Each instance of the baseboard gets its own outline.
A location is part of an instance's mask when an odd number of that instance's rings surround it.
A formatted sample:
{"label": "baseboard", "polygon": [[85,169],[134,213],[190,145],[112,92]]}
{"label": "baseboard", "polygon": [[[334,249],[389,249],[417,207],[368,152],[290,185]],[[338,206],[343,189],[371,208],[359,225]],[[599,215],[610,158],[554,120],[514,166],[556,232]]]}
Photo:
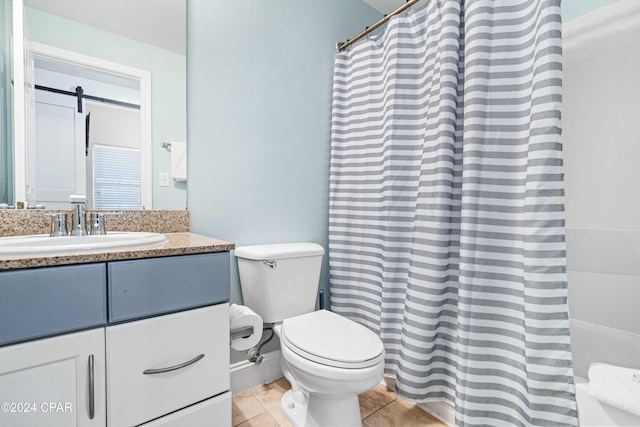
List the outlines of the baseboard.
{"label": "baseboard", "polygon": [[455,426],[455,409],[449,404],[444,401],[435,401],[431,402],[419,403],[416,405],[422,409],[449,426]]}
{"label": "baseboard", "polygon": [[230,366],[230,371],[231,393],[235,394],[243,392],[260,385],[268,383],[283,376],[280,361],[280,350],[263,354],[264,358],[261,364],[257,365],[248,361],[244,361],[235,363]]}
{"label": "baseboard", "polygon": [[[451,427],[455,427],[455,408],[451,405],[444,401],[435,401],[431,402],[419,403],[416,405],[423,410],[441,421]],[[395,391],[395,378],[386,376],[382,378],[381,384],[385,385],[389,389]]]}

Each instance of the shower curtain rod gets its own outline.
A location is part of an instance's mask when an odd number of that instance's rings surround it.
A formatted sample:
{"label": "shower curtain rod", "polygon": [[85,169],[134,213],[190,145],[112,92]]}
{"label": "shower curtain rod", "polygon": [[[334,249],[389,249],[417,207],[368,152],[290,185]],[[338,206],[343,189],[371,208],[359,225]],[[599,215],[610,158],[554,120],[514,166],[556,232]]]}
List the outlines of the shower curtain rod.
{"label": "shower curtain rod", "polygon": [[391,17],[400,13],[412,6],[420,0],[407,0],[407,2],[389,14],[384,16],[384,17],[371,26],[367,27],[351,39],[349,39],[345,42],[338,42],[336,48],[338,53],[342,51],[351,45],[379,27],[388,21]]}

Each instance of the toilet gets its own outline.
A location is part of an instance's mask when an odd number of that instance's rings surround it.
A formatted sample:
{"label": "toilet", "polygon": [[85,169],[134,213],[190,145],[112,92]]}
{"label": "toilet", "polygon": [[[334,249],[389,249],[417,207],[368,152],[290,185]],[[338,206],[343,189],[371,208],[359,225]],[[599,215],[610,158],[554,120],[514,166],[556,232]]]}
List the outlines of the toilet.
{"label": "toilet", "polygon": [[362,425],[357,395],[372,388],[382,380],[384,365],[384,349],[380,338],[366,327],[327,310],[314,311],[324,248],[316,243],[287,243],[238,247],[234,252],[237,258],[244,304],[260,315],[265,323],[273,323],[274,330],[280,341],[282,370],[293,387],[282,397],[281,404],[282,410],[294,427],[325,426],[358,427]]}

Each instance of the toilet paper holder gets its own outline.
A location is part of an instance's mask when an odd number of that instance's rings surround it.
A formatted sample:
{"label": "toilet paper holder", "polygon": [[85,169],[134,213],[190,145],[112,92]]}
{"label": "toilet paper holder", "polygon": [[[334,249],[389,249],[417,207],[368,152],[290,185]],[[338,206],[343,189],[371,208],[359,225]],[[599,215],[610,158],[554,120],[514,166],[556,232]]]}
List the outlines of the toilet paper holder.
{"label": "toilet paper holder", "polygon": [[253,326],[244,326],[230,331],[230,340],[234,340],[238,338],[246,338],[250,336],[254,333],[254,329]]}

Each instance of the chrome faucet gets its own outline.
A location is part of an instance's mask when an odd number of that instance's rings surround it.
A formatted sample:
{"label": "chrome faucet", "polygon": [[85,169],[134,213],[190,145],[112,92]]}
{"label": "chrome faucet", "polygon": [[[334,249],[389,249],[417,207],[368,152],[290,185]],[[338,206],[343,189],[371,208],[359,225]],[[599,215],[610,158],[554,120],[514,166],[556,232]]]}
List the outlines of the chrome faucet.
{"label": "chrome faucet", "polygon": [[71,236],[83,236],[87,235],[86,218],[86,195],[70,195],[70,202],[72,206]]}

